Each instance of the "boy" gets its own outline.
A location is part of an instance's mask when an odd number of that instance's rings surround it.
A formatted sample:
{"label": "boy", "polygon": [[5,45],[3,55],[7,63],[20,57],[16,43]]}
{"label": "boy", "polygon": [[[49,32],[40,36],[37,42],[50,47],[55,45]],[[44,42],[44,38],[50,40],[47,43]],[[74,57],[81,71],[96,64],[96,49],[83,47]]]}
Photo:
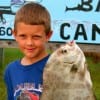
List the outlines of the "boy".
{"label": "boy", "polygon": [[14,30],[12,31],[16,41],[17,41],[18,45],[24,56],[22,59],[14,61],[8,65],[5,71],[4,79],[7,86],[8,100],[39,100],[39,98],[42,92],[42,80],[43,70],[47,60],[48,60],[49,55],[48,54],[46,51],[46,47],[45,47],[47,42],[50,38],[52,34],[51,28],[51,24],[50,15],[46,8],[39,4],[32,2],[26,4],[18,10],[15,17]]}

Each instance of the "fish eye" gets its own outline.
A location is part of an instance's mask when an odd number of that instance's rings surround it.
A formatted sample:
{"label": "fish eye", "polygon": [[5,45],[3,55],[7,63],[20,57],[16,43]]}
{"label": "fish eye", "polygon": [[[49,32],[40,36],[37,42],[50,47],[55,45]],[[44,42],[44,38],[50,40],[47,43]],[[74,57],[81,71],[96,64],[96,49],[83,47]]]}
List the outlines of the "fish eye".
{"label": "fish eye", "polygon": [[62,49],[62,53],[67,53],[67,50],[65,48],[63,51]]}

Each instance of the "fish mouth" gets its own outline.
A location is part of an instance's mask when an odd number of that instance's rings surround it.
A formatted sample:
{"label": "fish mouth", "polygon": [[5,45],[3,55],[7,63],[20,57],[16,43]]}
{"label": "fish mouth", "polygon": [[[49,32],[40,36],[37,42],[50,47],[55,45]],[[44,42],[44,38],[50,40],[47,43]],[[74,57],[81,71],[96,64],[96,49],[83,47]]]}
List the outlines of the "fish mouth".
{"label": "fish mouth", "polygon": [[63,62],[66,64],[73,64],[75,62],[71,61],[73,62]]}

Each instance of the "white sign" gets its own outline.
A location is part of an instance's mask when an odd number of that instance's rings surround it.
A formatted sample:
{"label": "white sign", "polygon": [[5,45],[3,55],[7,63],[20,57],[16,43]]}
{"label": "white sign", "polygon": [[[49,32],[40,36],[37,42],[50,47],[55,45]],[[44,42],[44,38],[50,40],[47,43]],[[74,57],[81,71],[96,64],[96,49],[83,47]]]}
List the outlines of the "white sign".
{"label": "white sign", "polygon": [[57,42],[65,42],[70,40],[74,40],[77,42],[81,43],[85,43],[100,44],[100,7],[100,0],[61,0],[57,1],[53,0],[4,0],[0,0],[0,39],[14,39],[12,36],[11,30],[13,27],[14,17],[17,10],[26,2],[32,1],[37,2],[45,6],[49,11],[51,15],[52,20],[52,24],[53,36],[52,36],[50,41]]}

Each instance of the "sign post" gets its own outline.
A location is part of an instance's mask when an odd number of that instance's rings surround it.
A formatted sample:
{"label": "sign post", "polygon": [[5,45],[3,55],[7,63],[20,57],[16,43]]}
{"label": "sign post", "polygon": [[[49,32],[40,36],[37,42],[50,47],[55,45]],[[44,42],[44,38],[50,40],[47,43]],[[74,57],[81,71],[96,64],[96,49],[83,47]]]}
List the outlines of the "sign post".
{"label": "sign post", "polygon": [[3,65],[3,60],[4,56],[3,58],[4,54],[3,51],[4,53],[3,48],[0,48],[0,69]]}

